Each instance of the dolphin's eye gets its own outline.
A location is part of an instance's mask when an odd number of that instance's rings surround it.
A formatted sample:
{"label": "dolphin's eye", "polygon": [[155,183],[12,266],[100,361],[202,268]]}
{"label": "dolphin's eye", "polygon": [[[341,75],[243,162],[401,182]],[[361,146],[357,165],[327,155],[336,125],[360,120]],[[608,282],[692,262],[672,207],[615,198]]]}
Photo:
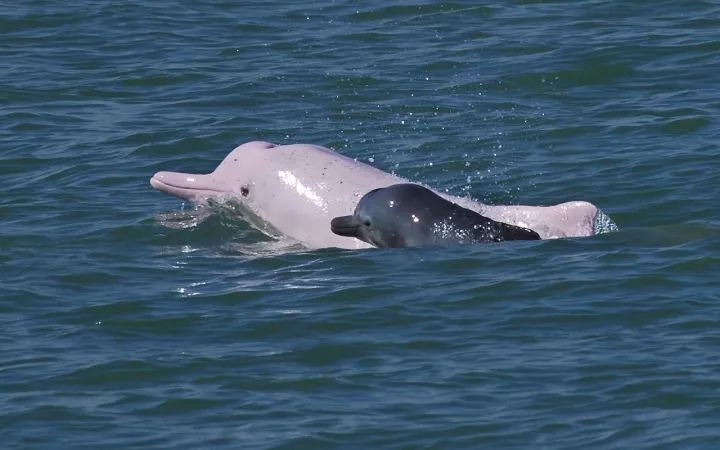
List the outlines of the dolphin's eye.
{"label": "dolphin's eye", "polygon": [[365,226],[370,227],[371,225],[371,224],[370,220],[364,220],[363,222]]}
{"label": "dolphin's eye", "polygon": [[249,194],[249,188],[246,186],[242,186],[240,190],[240,192],[243,197],[247,197]]}

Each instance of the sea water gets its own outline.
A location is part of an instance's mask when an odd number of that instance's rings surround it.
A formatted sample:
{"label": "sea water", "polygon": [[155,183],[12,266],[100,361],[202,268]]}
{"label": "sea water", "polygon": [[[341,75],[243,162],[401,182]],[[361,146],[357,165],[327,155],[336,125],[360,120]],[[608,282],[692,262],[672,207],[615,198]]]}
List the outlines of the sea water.
{"label": "sea water", "polygon": [[[515,1],[497,2],[367,1],[268,2],[104,1],[49,2],[0,2],[0,448],[55,448],[400,449],[589,448],[711,449],[720,447],[720,252],[718,124],[720,105],[720,8],[716,1]],[[618,232],[583,238],[437,248],[369,250],[307,249],[249,226],[234,205],[200,210],[151,189],[147,180],[158,170],[209,172],[235,145],[252,140],[317,144],[442,191],[490,203],[553,204],[573,200],[591,201],[619,225]]]}

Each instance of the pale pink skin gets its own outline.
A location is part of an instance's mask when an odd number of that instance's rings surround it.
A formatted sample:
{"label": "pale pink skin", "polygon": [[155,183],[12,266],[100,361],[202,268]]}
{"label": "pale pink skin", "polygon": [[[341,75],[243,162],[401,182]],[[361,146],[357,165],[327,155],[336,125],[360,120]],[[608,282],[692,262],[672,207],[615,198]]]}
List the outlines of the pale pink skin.
{"label": "pale pink skin", "polygon": [[[195,203],[201,203],[211,198],[236,198],[261,219],[269,223],[278,231],[310,248],[336,247],[353,249],[366,248],[371,246],[356,239],[334,235],[330,229],[330,220],[335,217],[352,214],[359,199],[370,190],[408,181],[320,146],[305,144],[280,145],[259,141],[252,141],[236,147],[211,174],[194,174],[175,172],[158,172],[149,180],[153,188]],[[544,239],[566,237],[589,236],[593,234],[593,222],[599,210],[591,203],[580,201],[567,202],[553,206],[487,205],[466,198],[439,193],[442,197],[495,220],[532,229]]]}

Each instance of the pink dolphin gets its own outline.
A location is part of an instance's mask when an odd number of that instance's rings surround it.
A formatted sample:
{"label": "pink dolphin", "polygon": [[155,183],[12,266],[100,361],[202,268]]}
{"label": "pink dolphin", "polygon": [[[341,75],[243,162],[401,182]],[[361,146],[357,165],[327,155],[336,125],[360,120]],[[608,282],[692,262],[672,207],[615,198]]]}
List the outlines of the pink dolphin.
{"label": "pink dolphin", "polygon": [[[195,203],[201,203],[211,198],[236,198],[254,214],[280,232],[311,248],[335,247],[356,249],[370,247],[365,242],[352,238],[339,236],[331,232],[330,221],[335,217],[351,214],[360,198],[370,190],[408,181],[320,146],[307,144],[278,145],[260,141],[254,141],[237,146],[211,174],[195,174],[175,172],[158,172],[149,180],[153,188]],[[443,197],[494,220],[533,229],[544,239],[551,238],[589,236],[595,234],[599,218],[609,222],[612,230],[615,224],[590,202],[574,201],[551,206],[487,205],[466,198],[437,193]]]}

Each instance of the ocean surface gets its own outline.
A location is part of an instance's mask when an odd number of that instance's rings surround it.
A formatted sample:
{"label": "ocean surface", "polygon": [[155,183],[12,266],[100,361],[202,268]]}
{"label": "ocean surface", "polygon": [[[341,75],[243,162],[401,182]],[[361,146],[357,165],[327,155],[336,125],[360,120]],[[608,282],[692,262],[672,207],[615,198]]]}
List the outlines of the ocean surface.
{"label": "ocean surface", "polygon": [[[720,4],[716,1],[407,1],[73,1],[0,1],[0,449],[720,449]],[[231,205],[202,210],[152,189],[147,181],[158,170],[210,172],[233,147],[250,140],[318,144],[437,189],[491,203],[554,204],[571,200],[591,201],[616,221],[620,231],[584,238],[437,248],[346,250],[312,250],[282,244],[246,224]]]}

